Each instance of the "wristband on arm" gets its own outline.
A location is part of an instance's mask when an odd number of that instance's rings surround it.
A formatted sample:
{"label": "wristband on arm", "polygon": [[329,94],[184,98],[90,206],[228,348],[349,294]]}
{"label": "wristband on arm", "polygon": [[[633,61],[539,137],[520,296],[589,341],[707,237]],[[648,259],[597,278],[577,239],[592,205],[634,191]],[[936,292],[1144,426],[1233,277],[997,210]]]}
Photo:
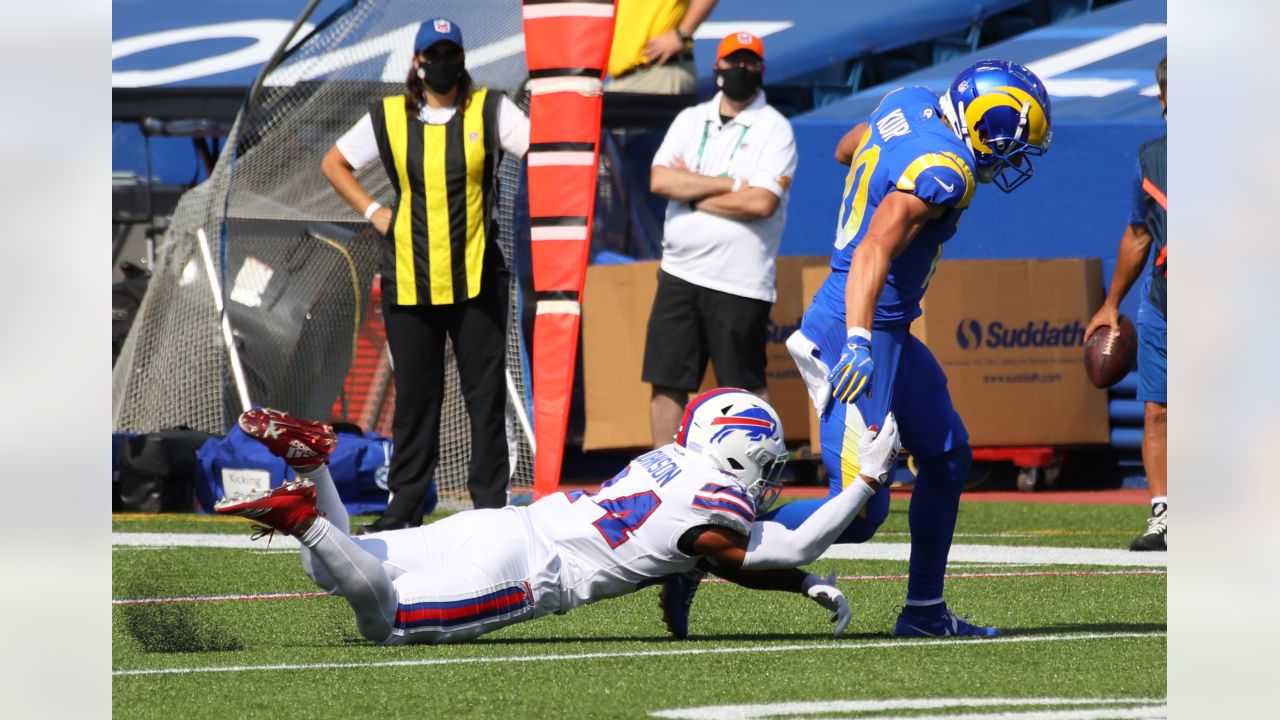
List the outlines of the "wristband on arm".
{"label": "wristband on arm", "polygon": [[376,212],[383,207],[379,202],[373,200],[365,210],[363,214],[366,220],[370,221]]}

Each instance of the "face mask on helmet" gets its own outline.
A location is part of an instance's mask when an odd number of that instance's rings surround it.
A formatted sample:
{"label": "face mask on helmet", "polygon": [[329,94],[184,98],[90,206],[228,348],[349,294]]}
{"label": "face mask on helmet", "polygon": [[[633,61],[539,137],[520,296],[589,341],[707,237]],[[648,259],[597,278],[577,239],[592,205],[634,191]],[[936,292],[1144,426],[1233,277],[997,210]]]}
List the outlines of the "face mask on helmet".
{"label": "face mask on helmet", "polygon": [[944,116],[973,154],[977,180],[983,183],[993,183],[1007,194],[1029,180],[1035,172],[1031,158],[1045,155],[1051,140],[1049,99],[1042,83],[1031,71],[1015,62],[981,61],[961,72],[940,100]]}
{"label": "face mask on helmet", "polygon": [[[1026,116],[1028,109],[1025,103],[1019,114],[1018,129],[1012,138],[988,132],[983,121],[977,123],[978,141],[975,145],[975,160],[981,155],[977,175],[979,182],[993,183],[1004,192],[1011,192],[1031,178],[1035,172],[1031,158],[1041,156],[1046,152],[1049,139],[1047,135],[1042,145],[1034,145],[1026,142]],[[977,145],[988,147],[989,152],[981,153],[976,150]]]}
{"label": "face mask on helmet", "polygon": [[759,478],[747,488],[748,495],[753,498],[756,513],[761,514],[768,510],[777,499],[783,486],[781,480],[781,473],[789,458],[789,453],[784,451],[781,456],[776,456],[763,450],[759,450],[757,457],[753,458],[759,468]]}
{"label": "face mask on helmet", "polygon": [[773,408],[757,396],[739,389],[719,389],[706,392],[694,398],[687,407],[680,430],[676,437],[676,445],[707,460],[715,468],[738,479],[755,504],[755,513],[762,513],[775,501],[781,488],[781,472],[789,457],[783,439],[781,422]]}

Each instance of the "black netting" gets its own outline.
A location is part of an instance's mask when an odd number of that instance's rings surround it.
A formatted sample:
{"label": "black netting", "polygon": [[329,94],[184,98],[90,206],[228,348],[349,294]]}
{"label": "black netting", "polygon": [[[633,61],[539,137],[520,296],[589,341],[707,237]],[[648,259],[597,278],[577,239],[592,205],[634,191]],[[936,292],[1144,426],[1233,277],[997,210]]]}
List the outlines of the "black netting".
{"label": "black netting", "polygon": [[[464,32],[468,70],[480,86],[516,90],[526,76],[519,3],[454,0],[430,5],[375,0],[358,2],[301,43],[266,78],[256,101],[239,116],[210,179],[183,196],[157,252],[153,278],[113,373],[113,427],[119,431],[149,432],[182,424],[212,433],[224,433],[241,408],[197,231],[202,229],[217,273],[251,401],[309,417],[352,422],[389,434],[394,395],[374,291],[382,238],[335,193],[319,169],[323,155],[378,97],[400,92],[409,64],[413,36],[425,13],[452,18]],[[468,425],[450,349],[437,478],[444,508],[469,505],[465,484],[469,447]],[[499,165],[499,243],[511,258],[511,222],[520,163],[508,157]],[[525,425],[512,413],[510,426],[514,494],[532,486],[532,456]],[[518,403],[524,396],[517,300],[513,291],[508,348],[509,394]],[[355,173],[364,187],[386,205],[394,197],[380,163],[373,162]]]}

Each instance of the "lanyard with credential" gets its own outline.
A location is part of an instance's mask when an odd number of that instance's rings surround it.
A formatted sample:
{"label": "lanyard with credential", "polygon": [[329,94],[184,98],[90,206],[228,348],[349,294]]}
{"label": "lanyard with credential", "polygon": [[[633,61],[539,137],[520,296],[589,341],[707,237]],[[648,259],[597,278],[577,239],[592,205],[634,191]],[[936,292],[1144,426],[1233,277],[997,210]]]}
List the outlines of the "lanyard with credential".
{"label": "lanyard with credential", "polygon": [[[694,166],[697,172],[701,171],[701,162],[707,140],[709,134],[709,130],[712,120],[706,120]],[[731,168],[733,159],[741,145],[749,126],[744,125],[726,163],[726,170],[718,175],[726,178],[729,174],[729,168]]]}

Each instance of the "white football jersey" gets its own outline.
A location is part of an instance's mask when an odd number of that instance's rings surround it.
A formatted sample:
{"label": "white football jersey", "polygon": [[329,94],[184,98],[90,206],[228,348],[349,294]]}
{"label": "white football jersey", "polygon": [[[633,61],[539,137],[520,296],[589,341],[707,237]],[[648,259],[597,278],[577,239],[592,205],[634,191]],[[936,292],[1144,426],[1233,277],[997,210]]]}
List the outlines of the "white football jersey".
{"label": "white football jersey", "polygon": [[698,558],[681,553],[676,544],[691,527],[712,524],[724,526],[747,536],[755,517],[754,504],[738,479],[713,467],[705,460],[671,444],[640,456],[594,493],[559,493],[543,498],[527,507],[536,528],[555,544],[561,561],[562,612],[576,606],[630,593],[649,581],[692,569]]}

